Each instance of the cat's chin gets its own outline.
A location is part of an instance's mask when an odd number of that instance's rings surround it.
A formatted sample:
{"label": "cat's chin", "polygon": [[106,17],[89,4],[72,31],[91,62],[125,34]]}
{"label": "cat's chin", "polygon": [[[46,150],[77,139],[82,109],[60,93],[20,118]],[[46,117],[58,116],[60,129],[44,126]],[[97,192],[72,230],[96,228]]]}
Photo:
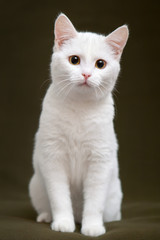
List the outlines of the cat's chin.
{"label": "cat's chin", "polygon": [[94,90],[92,86],[87,83],[81,83],[77,85],[76,84],[74,91],[75,89],[75,94],[80,95],[78,94],[85,96],[86,94],[86,96],[90,95],[90,96],[94,94]]}
{"label": "cat's chin", "polygon": [[[101,99],[102,99],[102,94],[101,96],[96,93],[98,92],[96,92],[94,87],[88,84],[89,85],[85,84],[78,84],[80,85],[76,85],[73,90],[72,90],[68,96],[68,97],[76,102],[79,101],[77,102],[81,101],[79,102],[85,101],[83,102],[90,101],[97,101]],[[103,96],[104,98],[104,95]]]}

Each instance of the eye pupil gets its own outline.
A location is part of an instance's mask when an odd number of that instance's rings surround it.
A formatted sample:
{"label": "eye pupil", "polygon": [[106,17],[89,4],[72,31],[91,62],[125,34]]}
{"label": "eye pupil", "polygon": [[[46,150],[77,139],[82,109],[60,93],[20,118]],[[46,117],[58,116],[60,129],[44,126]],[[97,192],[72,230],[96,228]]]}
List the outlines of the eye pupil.
{"label": "eye pupil", "polygon": [[71,60],[73,64],[77,64],[78,62],[78,57],[77,56],[73,56],[71,59]]}
{"label": "eye pupil", "polygon": [[104,62],[101,60],[100,59],[97,63],[97,65],[100,69],[101,68],[104,66]]}
{"label": "eye pupil", "polygon": [[100,59],[101,60],[97,60],[96,63],[96,67],[100,69],[104,68],[106,66],[106,62],[104,60]]}
{"label": "eye pupil", "polygon": [[70,63],[74,65],[76,65],[80,63],[80,58],[77,56],[71,56],[69,59]]}

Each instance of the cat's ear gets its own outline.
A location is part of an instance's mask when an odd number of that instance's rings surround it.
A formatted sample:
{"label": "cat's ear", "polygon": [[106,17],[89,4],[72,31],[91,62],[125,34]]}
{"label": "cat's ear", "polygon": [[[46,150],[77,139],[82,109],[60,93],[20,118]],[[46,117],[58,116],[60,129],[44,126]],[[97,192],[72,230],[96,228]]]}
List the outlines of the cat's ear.
{"label": "cat's ear", "polygon": [[119,60],[123,51],[123,49],[125,46],[126,45],[129,34],[129,31],[127,25],[124,25],[118,28],[106,37],[106,40],[108,44],[112,47],[114,54],[115,58],[118,60]]}
{"label": "cat's ear", "polygon": [[55,37],[55,46],[59,48],[65,41],[70,39],[76,37],[77,33],[77,32],[70,20],[68,19],[66,15],[62,14],[60,14],[57,18],[55,22],[55,31],[54,29]]}

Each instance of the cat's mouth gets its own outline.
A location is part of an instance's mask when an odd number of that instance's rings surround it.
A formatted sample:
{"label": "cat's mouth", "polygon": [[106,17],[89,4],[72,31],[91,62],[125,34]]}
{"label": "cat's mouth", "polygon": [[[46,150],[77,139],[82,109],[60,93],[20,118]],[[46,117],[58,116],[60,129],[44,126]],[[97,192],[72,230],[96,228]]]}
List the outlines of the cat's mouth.
{"label": "cat's mouth", "polygon": [[90,86],[87,81],[84,82],[78,85],[79,86],[81,86],[90,87]]}

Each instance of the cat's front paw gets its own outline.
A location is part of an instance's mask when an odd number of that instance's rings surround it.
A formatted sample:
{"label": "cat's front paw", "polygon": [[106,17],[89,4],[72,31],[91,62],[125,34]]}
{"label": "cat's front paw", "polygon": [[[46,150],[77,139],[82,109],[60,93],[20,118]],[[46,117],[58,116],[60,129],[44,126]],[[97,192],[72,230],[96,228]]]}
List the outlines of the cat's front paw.
{"label": "cat's front paw", "polygon": [[89,224],[87,225],[82,226],[81,233],[87,236],[96,237],[101,235],[105,233],[106,231],[104,226],[103,225],[99,225],[95,224],[96,225],[92,224],[91,225]]}
{"label": "cat's front paw", "polygon": [[74,232],[75,228],[75,224],[74,221],[67,219],[62,219],[60,220],[61,219],[53,221],[51,225],[51,229],[55,231],[66,232]]}

